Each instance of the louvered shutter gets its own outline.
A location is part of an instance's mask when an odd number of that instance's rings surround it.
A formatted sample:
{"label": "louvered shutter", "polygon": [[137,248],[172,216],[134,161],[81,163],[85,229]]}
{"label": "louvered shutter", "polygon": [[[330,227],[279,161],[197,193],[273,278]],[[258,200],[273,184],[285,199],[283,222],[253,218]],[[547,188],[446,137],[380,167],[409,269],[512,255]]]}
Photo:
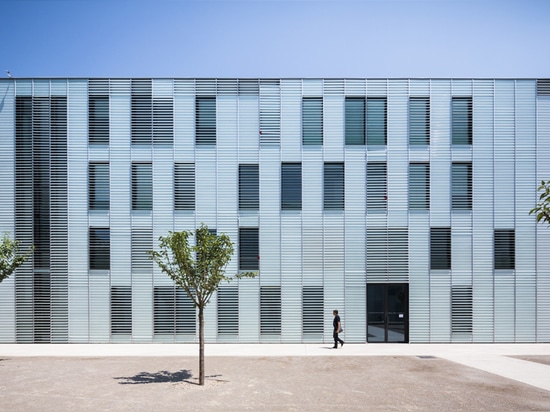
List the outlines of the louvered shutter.
{"label": "louvered shutter", "polygon": [[239,209],[244,210],[259,210],[259,166],[256,164],[249,165],[241,164],[239,167]]}
{"label": "louvered shutter", "polygon": [[451,291],[451,327],[452,333],[467,334],[472,334],[473,305],[472,295],[472,286],[452,286]]}
{"label": "louvered shutter", "polygon": [[416,209],[427,210],[430,206],[430,167],[429,163],[410,163],[409,168],[409,209]]}
{"label": "louvered shutter", "polygon": [[344,163],[324,163],[324,210],[344,210]]}
{"label": "louvered shutter", "polygon": [[323,327],[324,323],[324,294],[322,286],[304,286],[302,292],[302,322],[304,335],[323,335],[324,329]]}
{"label": "louvered shutter", "polygon": [[367,200],[366,198],[367,211],[380,210],[386,210],[387,206],[387,166],[386,162],[368,162],[367,167],[366,183],[367,185],[366,190]]}
{"label": "louvered shutter", "polygon": [[465,145],[472,144],[472,97],[452,97],[452,144],[461,145]]}
{"label": "louvered shutter", "polygon": [[115,335],[122,334],[132,334],[132,304],[131,287],[127,286],[113,286],[111,289],[111,334]]}
{"label": "louvered shutter", "polygon": [[365,145],[365,97],[349,97],[345,99],[345,145]]}
{"label": "louvered shutter", "polygon": [[259,232],[258,228],[239,228],[239,270],[247,271],[248,270],[259,270]]}
{"label": "louvered shutter", "polygon": [[110,203],[109,198],[109,163],[90,163],[89,168],[89,197],[88,206],[90,210],[109,210]]}
{"label": "louvered shutter", "polygon": [[409,101],[409,145],[430,145],[430,101],[428,97],[411,97]]}
{"label": "louvered shutter", "polygon": [[321,97],[317,98],[309,97],[307,98],[303,98],[302,103],[302,139],[303,145],[323,145],[323,100]]}
{"label": "louvered shutter", "polygon": [[433,270],[451,270],[451,228],[430,228],[430,268]]}
{"label": "louvered shutter", "polygon": [[260,329],[261,335],[280,335],[281,331],[281,288],[278,286],[262,286],[260,289]]}
{"label": "louvered shutter", "polygon": [[515,269],[515,229],[496,229],[494,232],[494,270],[503,269]]}
{"label": "louvered shutter", "polygon": [[194,163],[176,163],[174,170],[174,206],[175,210],[195,210],[195,167]]}
{"label": "louvered shutter", "polygon": [[387,145],[387,105],[386,98],[367,98],[366,117],[366,128],[367,132],[366,135],[368,145]]}
{"label": "louvered shutter", "polygon": [[93,227],[89,229],[89,270],[110,270],[110,228],[103,228]]}
{"label": "louvered shutter", "polygon": [[391,228],[385,229],[371,228],[367,228],[366,255],[366,261],[367,283],[385,283],[389,282],[398,283],[406,283],[409,279],[409,260],[408,229],[404,228]]}
{"label": "louvered shutter", "polygon": [[463,163],[452,163],[452,209],[463,209],[472,210],[472,164],[467,162]]}
{"label": "louvered shutter", "polygon": [[223,287],[218,290],[217,295],[217,317],[218,324],[217,326],[218,334],[223,335],[237,335],[239,331],[239,314],[238,287]]}
{"label": "louvered shutter", "polygon": [[132,144],[152,144],[152,114],[153,110],[152,99],[152,83],[150,79],[133,79],[131,82],[131,122]]}
{"label": "louvered shutter", "polygon": [[173,125],[174,121],[173,116],[173,99],[169,97],[157,97],[153,99],[153,143],[170,144],[173,142]]}

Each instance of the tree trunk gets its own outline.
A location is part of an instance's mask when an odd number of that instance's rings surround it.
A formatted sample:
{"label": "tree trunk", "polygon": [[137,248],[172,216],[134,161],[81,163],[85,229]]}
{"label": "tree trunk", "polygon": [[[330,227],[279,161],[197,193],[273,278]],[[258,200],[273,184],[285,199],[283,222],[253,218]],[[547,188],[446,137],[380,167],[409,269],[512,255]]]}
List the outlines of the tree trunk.
{"label": "tree trunk", "polygon": [[204,385],[205,381],[204,360],[204,324],[203,311],[203,307],[200,307],[199,310],[199,385]]}

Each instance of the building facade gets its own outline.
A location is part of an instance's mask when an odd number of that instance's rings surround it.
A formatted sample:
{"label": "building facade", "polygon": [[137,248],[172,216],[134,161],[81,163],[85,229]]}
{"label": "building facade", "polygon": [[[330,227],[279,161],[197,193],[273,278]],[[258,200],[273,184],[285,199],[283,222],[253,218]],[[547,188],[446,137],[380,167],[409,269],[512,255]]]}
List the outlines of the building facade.
{"label": "building facade", "polygon": [[35,245],[34,256],[0,287],[0,342],[104,343],[109,342],[194,342],[198,340],[196,314],[188,298],[149,259],[146,251],[156,248],[158,238],[169,231],[194,229],[203,223],[219,233],[227,233],[235,244],[235,254],[226,272],[259,271],[258,277],[224,284],[207,307],[205,336],[208,342],[331,342],[333,309],[340,310],[346,342],[550,342],[550,228],[538,223],[528,212],[537,203],[539,181],[550,178],[550,79],[111,79],[0,79],[0,230],[9,232],[26,246]]}

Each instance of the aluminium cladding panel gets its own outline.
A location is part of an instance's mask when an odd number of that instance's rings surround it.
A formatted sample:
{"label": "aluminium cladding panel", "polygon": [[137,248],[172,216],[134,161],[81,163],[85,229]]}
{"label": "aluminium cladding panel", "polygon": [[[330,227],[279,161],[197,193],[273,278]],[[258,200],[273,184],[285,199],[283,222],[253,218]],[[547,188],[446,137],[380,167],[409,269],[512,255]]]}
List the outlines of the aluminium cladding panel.
{"label": "aluminium cladding panel", "polygon": [[68,87],[68,190],[67,198],[68,202],[68,300],[69,343],[85,343],[90,341],[89,308],[89,298],[90,290],[89,286],[88,253],[89,249],[88,222],[88,126],[88,82],[84,80],[69,80]]}
{"label": "aluminium cladding panel", "polygon": [[493,169],[494,147],[494,80],[476,80],[474,84],[473,105],[473,136],[472,161],[475,166],[473,170],[472,189],[474,202],[472,208],[473,275],[472,283],[473,297],[473,342],[492,342],[494,338],[494,277],[493,264],[492,255],[494,229],[493,224],[494,189],[493,184],[495,178]]}
{"label": "aluminium cladding panel", "polygon": [[281,279],[281,298],[282,302],[281,315],[281,333],[283,342],[302,342],[302,289],[303,285],[302,274],[302,227],[301,212],[296,210],[290,211],[283,211],[281,215],[281,244],[280,257]]}
{"label": "aluminium cladding panel", "polygon": [[452,246],[451,251],[451,255],[452,285],[463,286],[472,285],[472,267],[473,263],[472,236],[472,232],[471,228],[465,227],[452,227],[451,234],[451,242]]}
{"label": "aluminium cladding panel", "polygon": [[536,325],[537,307],[536,296],[537,290],[536,279],[536,223],[534,218],[526,212],[534,206],[533,194],[535,189],[539,184],[536,177],[536,81],[530,80],[516,80],[516,142],[515,147],[516,169],[515,203],[516,239],[522,239],[515,242],[516,254],[515,258],[516,264],[516,331],[515,342],[536,342]]}
{"label": "aluminium cladding panel", "polygon": [[240,163],[251,163],[258,162],[259,152],[259,133],[260,129],[259,118],[259,99],[258,95],[239,95],[238,104],[238,150]]}
{"label": "aluminium cladding panel", "polygon": [[451,130],[450,126],[451,122],[451,93],[450,82],[447,80],[434,80],[432,83],[432,88],[430,108],[430,217],[430,225],[436,227],[450,227],[451,193],[451,169],[450,165],[451,161]]}
{"label": "aluminium cladding panel", "polygon": [[515,196],[515,119],[515,84],[514,80],[495,80],[494,113],[494,172],[495,176],[494,183],[494,220],[495,228],[514,228]]}
{"label": "aluminium cladding panel", "polygon": [[[539,223],[537,226],[537,288],[537,342],[550,342],[550,255],[548,252],[548,245],[550,245],[550,230],[547,223]],[[550,163],[548,159],[550,155],[550,96],[544,95],[545,96],[538,95],[537,101],[537,185],[542,180],[548,181],[550,174]],[[533,205],[537,201],[538,197],[533,199]]]}
{"label": "aluminium cladding panel", "polygon": [[408,149],[408,82],[405,80],[391,80],[387,82],[389,89],[387,107],[387,179],[388,183],[387,190],[387,199],[388,223],[389,227],[408,227],[408,160],[409,156]]}
{"label": "aluminium cladding panel", "polygon": [[218,119],[217,128],[217,167],[218,171],[217,176],[218,181],[217,200],[217,214],[232,214],[236,219],[238,204],[238,127],[238,99],[237,95],[223,95],[218,97],[217,104],[217,115]]}
{"label": "aluminium cladding panel", "polygon": [[[15,173],[15,155],[15,111],[15,80],[1,80],[0,85],[0,95],[2,99],[0,106],[0,174],[2,178],[0,182],[0,202],[3,206],[3,211],[0,215],[0,233],[9,232],[10,238],[14,239],[15,217]],[[0,283],[0,316],[0,342],[10,343],[16,341],[15,324],[15,275],[14,275]]]}
{"label": "aluminium cladding panel", "polygon": [[342,161],[344,157],[344,106],[345,98],[341,95],[325,95],[323,99],[323,144],[324,160],[329,162]]}
{"label": "aluminium cladding panel", "polygon": [[[301,159],[302,137],[302,81],[298,80],[281,80],[281,157],[284,162],[299,162]],[[317,97],[322,96],[321,92],[314,96]]]}
{"label": "aluminium cladding panel", "polygon": [[197,147],[195,156],[196,180],[195,189],[196,187],[196,217],[198,222],[203,222],[209,226],[213,226],[217,210],[217,191],[218,187],[217,180],[217,169],[216,146],[202,145],[201,147]]}
{"label": "aluminium cladding panel", "polygon": [[409,261],[409,339],[411,343],[424,343],[430,341],[430,235],[429,212],[425,211],[415,211],[410,213],[409,220],[409,253],[412,258]]}

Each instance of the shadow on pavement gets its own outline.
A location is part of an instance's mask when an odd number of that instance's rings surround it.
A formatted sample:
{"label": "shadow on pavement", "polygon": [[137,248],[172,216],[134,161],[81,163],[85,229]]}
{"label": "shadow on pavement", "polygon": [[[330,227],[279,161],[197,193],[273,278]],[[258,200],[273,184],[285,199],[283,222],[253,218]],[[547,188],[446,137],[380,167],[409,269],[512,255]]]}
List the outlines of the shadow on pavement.
{"label": "shadow on pavement", "polygon": [[116,377],[113,379],[119,380],[118,384],[140,384],[163,383],[175,383],[185,381],[191,383],[195,383],[188,381],[193,375],[187,370],[182,370],[175,372],[171,372],[163,370],[155,373],[147,372],[141,372],[133,376],[127,377]]}

